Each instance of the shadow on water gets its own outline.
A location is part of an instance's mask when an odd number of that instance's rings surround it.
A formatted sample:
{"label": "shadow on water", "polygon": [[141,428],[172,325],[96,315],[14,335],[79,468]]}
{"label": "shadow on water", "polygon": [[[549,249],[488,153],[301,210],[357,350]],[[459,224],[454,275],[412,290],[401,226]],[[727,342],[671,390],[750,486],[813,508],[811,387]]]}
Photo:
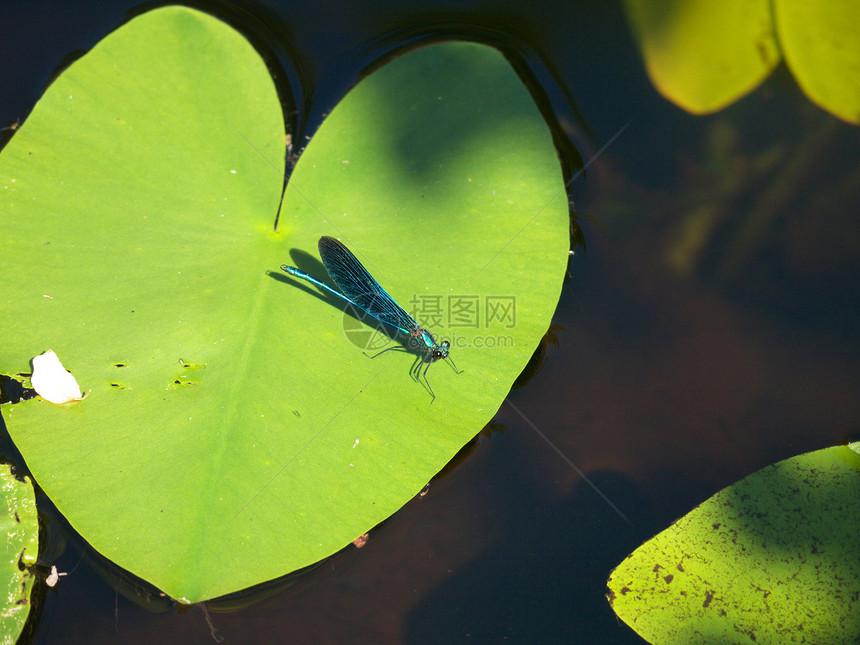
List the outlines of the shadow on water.
{"label": "shadow on water", "polygon": [[653,510],[631,481],[616,473],[596,472],[588,475],[602,491],[625,508],[634,509],[631,519],[636,526],[635,532],[618,517],[607,513],[606,504],[587,486],[581,483],[569,497],[555,504],[547,504],[531,499],[528,492],[510,498],[507,531],[477,559],[464,566],[423,599],[407,616],[406,642],[413,644],[477,642],[606,643],[640,643],[645,642],[617,620],[605,598],[608,573],[642,541],[636,536],[656,531],[652,518]]}

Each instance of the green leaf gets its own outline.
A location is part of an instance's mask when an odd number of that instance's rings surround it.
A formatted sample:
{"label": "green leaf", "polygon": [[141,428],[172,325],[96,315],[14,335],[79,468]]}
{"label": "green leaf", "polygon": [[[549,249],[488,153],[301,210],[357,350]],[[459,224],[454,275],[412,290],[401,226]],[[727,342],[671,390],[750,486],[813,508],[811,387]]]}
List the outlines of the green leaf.
{"label": "green leaf", "polygon": [[[89,397],[60,407],[38,399],[8,407],[7,426],[38,482],[76,529],[102,554],[181,601],[195,602],[244,588],[306,566],[337,551],[403,506],[492,417],[548,327],[567,263],[569,208],[549,130],[519,79],[497,50],[475,44],[452,43],[427,47],[400,57],[362,81],[327,118],[296,165],[276,227],[286,141],[280,105],[264,63],[241,36],[215,19],[187,8],[165,8],[146,13],[115,32],[58,78],[0,156],[0,268],[8,285],[0,298],[0,324],[7,340],[0,348],[1,369],[24,373],[32,356],[53,348]],[[295,264],[324,279],[315,244],[322,234],[340,236],[403,307],[417,306],[430,331],[452,340],[451,355],[463,374],[440,362],[428,371],[437,401],[408,375],[414,356],[395,351],[370,361],[356,345],[355,321],[335,303],[277,270],[282,263]]]}
{"label": "green leaf", "polygon": [[731,0],[720,2],[705,0],[623,0],[630,25],[639,43],[649,77],[657,90],[668,99],[692,113],[701,114],[715,112],[732,103],[759,85],[779,62],[780,57],[772,26],[771,3],[767,0]]}
{"label": "green leaf", "polygon": [[689,112],[703,114],[717,111],[741,98],[760,84],[783,57],[803,90],[813,102],[850,123],[860,123],[860,29],[860,7],[855,3],[815,3],[796,0],[710,2],[706,0],[623,0],[628,20],[640,47],[649,76],[656,89],[666,98]]}
{"label": "green leaf", "polygon": [[14,476],[8,464],[0,464],[0,505],[4,509],[0,514],[0,535],[5,536],[2,557],[2,576],[5,581],[6,592],[0,605],[0,644],[11,645],[16,642],[26,622],[30,607],[30,595],[35,577],[26,567],[34,565],[38,555],[38,527],[34,489],[28,478],[21,482]]}
{"label": "green leaf", "polygon": [[776,23],[782,50],[787,64],[800,85],[812,101],[846,121],[860,125],[860,27],[860,4],[853,2],[828,2],[822,3],[793,0],[781,0],[774,5]]}
{"label": "green leaf", "polygon": [[801,643],[844,643],[860,641],[860,533],[857,529],[860,501],[860,443],[811,452],[772,465],[723,490],[637,549],[613,571],[608,583],[610,602],[616,614],[650,643]]}

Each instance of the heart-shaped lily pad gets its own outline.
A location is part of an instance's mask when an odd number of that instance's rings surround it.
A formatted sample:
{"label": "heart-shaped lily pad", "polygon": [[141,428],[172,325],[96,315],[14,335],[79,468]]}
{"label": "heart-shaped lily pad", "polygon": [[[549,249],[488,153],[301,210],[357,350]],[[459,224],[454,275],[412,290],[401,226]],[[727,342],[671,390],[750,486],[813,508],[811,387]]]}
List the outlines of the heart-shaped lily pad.
{"label": "heart-shaped lily pad", "polygon": [[[26,372],[28,359],[53,348],[89,397],[60,407],[36,399],[6,409],[7,425],[35,478],[74,527],[102,554],[180,600],[195,603],[288,573],[330,555],[393,513],[423,486],[492,417],[551,321],[567,260],[568,210],[560,169],[547,127],[521,82],[498,51],[478,44],[451,43],[426,47],[399,57],[364,79],[330,114],[298,162],[277,220],[285,145],[282,111],[266,67],[248,43],[231,28],[200,12],[174,6],[143,14],[112,34],[58,78],[0,156],[0,260],[6,285],[0,301],[0,370]],[[367,359],[353,331],[365,329],[338,303],[277,270],[285,262],[326,280],[315,250],[320,235],[341,237],[394,298],[440,338],[448,338],[460,375],[440,361],[427,372],[438,399],[408,376],[415,357],[398,351]]]}

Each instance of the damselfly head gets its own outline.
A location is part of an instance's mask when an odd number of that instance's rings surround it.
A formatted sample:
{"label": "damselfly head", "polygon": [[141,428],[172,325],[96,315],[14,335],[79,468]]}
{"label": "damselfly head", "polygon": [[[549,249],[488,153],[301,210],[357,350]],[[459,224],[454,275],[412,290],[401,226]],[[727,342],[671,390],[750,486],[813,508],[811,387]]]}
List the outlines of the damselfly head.
{"label": "damselfly head", "polygon": [[437,346],[433,353],[434,359],[443,359],[448,357],[450,345],[449,341],[444,340]]}

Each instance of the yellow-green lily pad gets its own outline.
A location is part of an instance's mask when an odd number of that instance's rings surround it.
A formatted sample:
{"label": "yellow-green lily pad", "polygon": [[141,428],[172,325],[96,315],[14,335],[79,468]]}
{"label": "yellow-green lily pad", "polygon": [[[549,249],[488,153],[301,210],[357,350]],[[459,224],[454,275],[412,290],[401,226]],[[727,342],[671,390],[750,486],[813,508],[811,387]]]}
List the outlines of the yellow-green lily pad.
{"label": "yellow-green lily pad", "polygon": [[799,84],[812,101],[850,123],[860,124],[860,27],[860,2],[805,2],[801,0],[781,0],[774,3],[775,19],[780,43],[786,63]]}
{"label": "yellow-green lily pad", "polygon": [[616,614],[650,643],[852,643],[860,641],[860,562],[860,454],[860,444],[824,449],[785,460],[755,473],[721,491],[636,550],[614,570],[608,582],[608,599]]}
{"label": "yellow-green lily pad", "polygon": [[771,3],[766,0],[729,0],[721,3],[704,0],[672,0],[657,2],[650,0],[623,0],[629,23],[639,43],[649,77],[659,92],[684,109],[697,114],[714,112],[732,103],[759,85],[770,73],[780,60],[772,23]]}

